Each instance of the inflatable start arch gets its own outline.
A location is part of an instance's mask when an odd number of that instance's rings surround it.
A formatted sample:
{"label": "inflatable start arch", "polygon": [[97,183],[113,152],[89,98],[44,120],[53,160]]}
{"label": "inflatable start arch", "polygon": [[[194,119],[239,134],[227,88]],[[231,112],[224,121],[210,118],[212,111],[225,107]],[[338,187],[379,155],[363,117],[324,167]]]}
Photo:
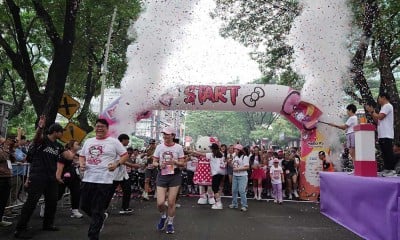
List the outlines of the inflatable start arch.
{"label": "inflatable start arch", "polygon": [[[321,164],[318,158],[318,152],[322,150],[327,151],[328,147],[325,146],[325,137],[317,130],[316,125],[322,113],[317,107],[310,103],[301,100],[300,93],[286,86],[278,85],[246,84],[248,85],[190,85],[174,87],[160,94],[160,97],[150,106],[146,110],[134,114],[136,122],[150,117],[153,110],[192,110],[259,112],[278,112],[296,126],[301,131],[301,149],[300,176],[299,186],[300,198],[304,200],[316,200],[319,194],[319,171],[321,171]],[[107,108],[100,116],[108,120],[112,129],[119,122],[115,115],[115,110],[118,105],[118,100]]]}

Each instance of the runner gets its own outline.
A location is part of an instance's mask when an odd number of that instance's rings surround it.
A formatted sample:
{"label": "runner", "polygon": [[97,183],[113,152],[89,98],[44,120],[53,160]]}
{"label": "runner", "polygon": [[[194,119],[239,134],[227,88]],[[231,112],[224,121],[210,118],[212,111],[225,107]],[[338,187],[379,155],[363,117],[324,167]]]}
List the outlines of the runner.
{"label": "runner", "polygon": [[[182,146],[174,142],[175,135],[175,131],[172,127],[167,127],[162,130],[164,142],[156,147],[153,157],[153,164],[160,169],[157,176],[157,207],[161,215],[160,220],[156,228],[161,231],[166,228],[166,233],[170,234],[174,233],[174,228],[173,223],[175,215],[176,199],[181,183],[181,176],[179,167],[185,167],[184,154]],[[167,190],[168,192],[168,207],[165,206],[165,201],[167,197]]]}

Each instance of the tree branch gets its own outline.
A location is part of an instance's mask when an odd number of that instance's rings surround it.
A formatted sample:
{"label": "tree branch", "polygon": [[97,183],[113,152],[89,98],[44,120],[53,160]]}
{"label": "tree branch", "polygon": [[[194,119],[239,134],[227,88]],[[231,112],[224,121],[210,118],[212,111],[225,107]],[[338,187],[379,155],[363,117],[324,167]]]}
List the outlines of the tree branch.
{"label": "tree branch", "polygon": [[60,44],[60,38],[58,33],[54,25],[51,17],[48,13],[44,8],[40,0],[32,0],[33,5],[37,15],[44,23],[45,29],[46,27],[46,32],[47,34],[54,46],[56,46]]}
{"label": "tree branch", "polygon": [[371,42],[371,56],[374,63],[375,63],[378,67],[379,63],[377,59],[375,49],[376,51],[376,42],[375,37],[372,37]]}
{"label": "tree branch", "polygon": [[12,62],[14,67],[23,65],[21,64],[23,63],[19,61],[21,58],[21,56],[13,51],[13,50],[6,40],[3,38],[3,34],[0,34],[0,46],[5,50],[6,54],[10,59]]}
{"label": "tree branch", "polygon": [[393,65],[391,66],[391,70],[393,70],[399,66],[400,64],[400,59],[396,60],[398,61],[395,61]]}

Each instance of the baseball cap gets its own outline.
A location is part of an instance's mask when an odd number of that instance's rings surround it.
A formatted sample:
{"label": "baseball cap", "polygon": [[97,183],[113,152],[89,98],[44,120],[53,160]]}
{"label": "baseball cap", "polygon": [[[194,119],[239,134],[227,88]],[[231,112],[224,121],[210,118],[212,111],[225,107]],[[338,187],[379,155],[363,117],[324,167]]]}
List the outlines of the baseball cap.
{"label": "baseball cap", "polygon": [[171,127],[165,127],[164,129],[163,127],[162,133],[170,135],[170,134],[174,134],[175,136],[176,132],[175,134],[175,129]]}

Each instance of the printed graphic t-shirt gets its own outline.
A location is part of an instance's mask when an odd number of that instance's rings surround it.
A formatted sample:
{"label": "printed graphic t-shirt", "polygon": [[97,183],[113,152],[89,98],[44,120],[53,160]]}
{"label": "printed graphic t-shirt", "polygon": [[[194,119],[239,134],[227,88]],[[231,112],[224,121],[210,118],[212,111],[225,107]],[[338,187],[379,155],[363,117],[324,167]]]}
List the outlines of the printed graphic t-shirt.
{"label": "printed graphic t-shirt", "polygon": [[116,138],[108,137],[104,139],[89,138],[84,144],[81,152],[81,156],[85,157],[86,163],[86,168],[84,173],[83,182],[100,183],[108,184],[112,184],[115,174],[114,172],[108,170],[109,164],[115,163],[119,158],[127,153],[126,149],[123,146]]}

